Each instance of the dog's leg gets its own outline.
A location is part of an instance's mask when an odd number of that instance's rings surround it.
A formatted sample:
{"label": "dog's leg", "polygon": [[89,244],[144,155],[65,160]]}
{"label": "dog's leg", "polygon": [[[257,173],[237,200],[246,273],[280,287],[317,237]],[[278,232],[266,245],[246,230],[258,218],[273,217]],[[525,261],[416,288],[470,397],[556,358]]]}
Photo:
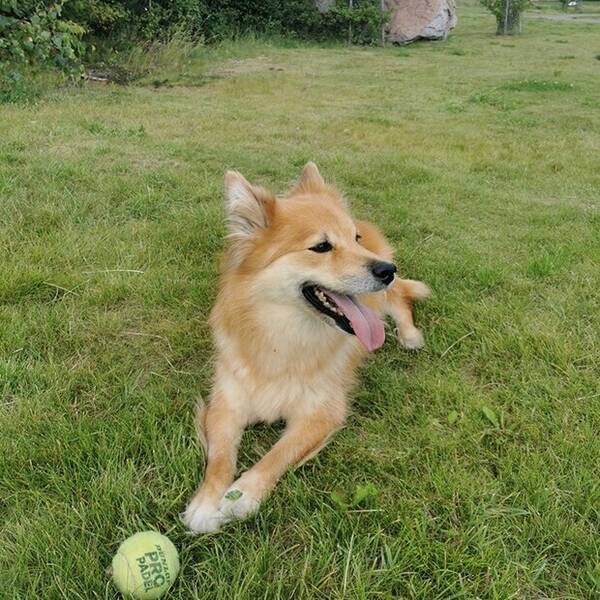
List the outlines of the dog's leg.
{"label": "dog's leg", "polygon": [[245,424],[244,420],[238,412],[232,408],[223,395],[216,394],[207,407],[198,407],[197,424],[207,461],[204,479],[182,516],[182,520],[193,533],[197,533],[217,531],[226,520],[223,514],[219,512],[219,502],[223,494],[233,480],[236,467],[237,450]]}
{"label": "dog's leg", "polygon": [[[393,285],[386,293],[386,301],[383,306],[383,311],[396,321],[399,342],[407,349],[418,349],[424,345],[423,335],[419,329],[415,327],[413,320],[412,305],[413,301],[425,298],[431,294],[429,288],[422,282],[397,278]],[[372,252],[388,260],[392,260],[393,252],[391,247],[380,230],[370,222],[356,220],[357,228],[361,238],[360,244]]]}
{"label": "dog's leg", "polygon": [[332,436],[343,424],[343,418],[332,418],[331,414],[320,411],[309,416],[289,421],[284,434],[265,456],[253,467],[236,480],[222,498],[220,505],[221,512],[229,519],[241,519],[255,512],[262,501],[269,493],[281,477],[290,467],[302,464],[319,452]]}
{"label": "dog's leg", "polygon": [[414,300],[428,297],[431,294],[429,288],[422,282],[410,280],[398,279],[386,293],[386,299],[385,312],[393,318],[397,326],[398,339],[405,348],[413,350],[420,348],[424,345],[424,340],[422,332],[414,325],[413,317],[412,304]]}

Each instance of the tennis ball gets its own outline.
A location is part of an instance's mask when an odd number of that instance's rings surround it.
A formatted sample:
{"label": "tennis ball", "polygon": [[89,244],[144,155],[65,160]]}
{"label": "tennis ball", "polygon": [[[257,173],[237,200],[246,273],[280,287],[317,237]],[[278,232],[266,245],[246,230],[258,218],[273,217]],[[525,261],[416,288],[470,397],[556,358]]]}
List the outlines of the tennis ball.
{"label": "tennis ball", "polygon": [[177,549],[169,539],[155,531],[144,531],[133,535],[125,540],[119,547],[112,561],[112,576],[115,584],[122,594],[140,600],[150,600],[158,598],[167,591],[174,581],[179,571],[179,561]]}

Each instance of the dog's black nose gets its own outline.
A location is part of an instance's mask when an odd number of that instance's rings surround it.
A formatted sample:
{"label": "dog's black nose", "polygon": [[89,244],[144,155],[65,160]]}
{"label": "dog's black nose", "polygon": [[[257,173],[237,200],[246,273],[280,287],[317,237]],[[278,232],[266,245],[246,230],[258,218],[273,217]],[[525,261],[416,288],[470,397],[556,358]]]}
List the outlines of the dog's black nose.
{"label": "dog's black nose", "polygon": [[390,284],[394,280],[394,275],[397,271],[396,266],[392,263],[380,261],[375,261],[377,262],[372,263],[371,268],[372,274],[379,280],[386,285]]}

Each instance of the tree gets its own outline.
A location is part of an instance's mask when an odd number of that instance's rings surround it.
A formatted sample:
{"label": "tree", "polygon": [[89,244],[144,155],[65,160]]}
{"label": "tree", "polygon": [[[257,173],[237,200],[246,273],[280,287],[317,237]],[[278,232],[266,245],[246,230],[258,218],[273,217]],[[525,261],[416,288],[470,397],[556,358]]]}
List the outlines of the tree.
{"label": "tree", "polygon": [[531,5],[531,0],[480,0],[481,4],[489,10],[495,15],[497,23],[497,34],[512,35],[521,31],[521,14],[527,7]]}

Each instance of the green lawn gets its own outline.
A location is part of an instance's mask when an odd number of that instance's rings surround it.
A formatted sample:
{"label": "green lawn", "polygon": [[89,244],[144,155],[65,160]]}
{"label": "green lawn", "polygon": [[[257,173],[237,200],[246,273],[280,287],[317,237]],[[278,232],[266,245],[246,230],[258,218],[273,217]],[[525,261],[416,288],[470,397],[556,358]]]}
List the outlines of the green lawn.
{"label": "green lawn", "polygon": [[[0,598],[117,598],[104,572],[119,542],[139,529],[156,528],[170,536],[180,550],[183,570],[170,598],[254,598],[587,599],[600,594],[599,520],[600,406],[600,26],[527,19],[522,37],[497,38],[493,18],[472,4],[461,10],[459,26],[447,42],[382,48],[294,46],[246,41],[190,51],[174,72],[168,52],[158,57],[163,65],[140,86],[89,85],[50,92],[36,105],[0,107]],[[211,344],[206,318],[215,294],[217,255],[222,246],[222,173],[236,167],[249,178],[283,191],[310,159],[351,198],[356,214],[379,222],[394,243],[402,274],[429,282],[435,296],[416,310],[428,344],[417,355],[401,350],[392,337],[364,368],[347,426],[316,459],[284,479],[256,517],[213,535],[189,537],[177,517],[200,478],[200,451],[193,429],[193,405],[211,386]],[[280,429],[260,426],[245,436],[239,467],[248,468],[275,440]],[[370,483],[379,491],[369,502],[345,508],[335,498]]]}

